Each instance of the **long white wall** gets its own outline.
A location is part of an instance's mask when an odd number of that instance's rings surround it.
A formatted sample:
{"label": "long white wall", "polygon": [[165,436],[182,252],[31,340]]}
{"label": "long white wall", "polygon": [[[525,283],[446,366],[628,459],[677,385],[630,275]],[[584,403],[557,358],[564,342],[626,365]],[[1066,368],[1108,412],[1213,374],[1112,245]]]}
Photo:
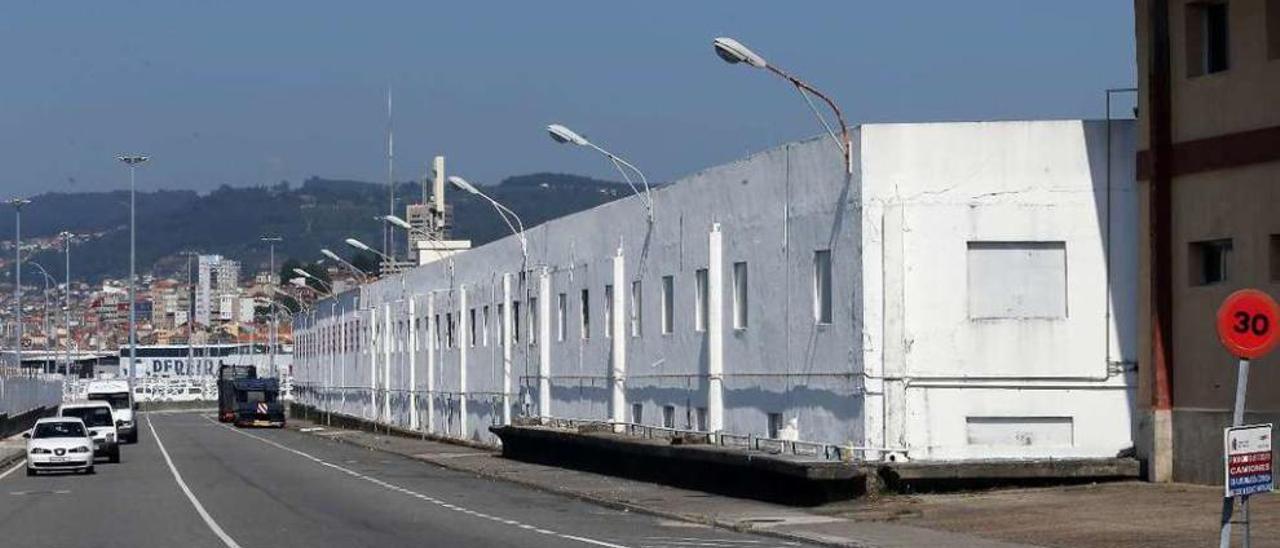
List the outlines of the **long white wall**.
{"label": "long white wall", "polygon": [[[855,174],[845,174],[839,152],[828,139],[793,143],[683,178],[654,192],[655,214],[652,225],[639,198],[624,199],[528,229],[526,262],[518,239],[509,237],[317,304],[313,312],[298,316],[298,380],[312,387],[311,400],[339,411],[440,434],[493,443],[487,427],[526,414],[664,425],[668,405],[673,427],[761,435],[779,433],[813,441],[888,449],[915,458],[961,458],[1063,454],[1100,456],[1128,444],[1130,382],[1106,365],[1132,358],[1133,240],[1132,126],[1116,125],[1112,190],[1105,191],[1099,124],[1066,121],[862,126],[857,133]],[[1063,317],[973,319],[968,308],[999,309],[1009,303],[968,298],[970,242],[978,242],[979,256],[991,242],[1038,242],[1032,261],[1013,259],[1037,277],[1028,282],[1016,276],[979,287],[987,295],[1007,282],[1014,294]],[[817,313],[816,251],[829,251],[831,307],[828,322]],[[1054,281],[1053,259],[1062,256],[1062,298],[1045,300],[1032,290],[1040,280]],[[1111,195],[1112,299],[1107,317],[1105,196]],[[745,326],[736,312],[735,263],[746,263]],[[699,324],[697,285],[706,268],[706,331]],[[663,285],[669,275],[672,285],[670,333],[664,332]],[[499,312],[519,327],[504,349]],[[993,263],[978,262],[977,273],[998,269],[1007,255],[996,245]],[[583,332],[584,291],[590,321]]]}

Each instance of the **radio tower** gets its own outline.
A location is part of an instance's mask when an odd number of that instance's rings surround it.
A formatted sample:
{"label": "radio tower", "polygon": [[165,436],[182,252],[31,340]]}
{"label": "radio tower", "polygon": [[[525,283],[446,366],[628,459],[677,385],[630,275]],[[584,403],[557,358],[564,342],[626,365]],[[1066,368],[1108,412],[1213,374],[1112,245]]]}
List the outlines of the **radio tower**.
{"label": "radio tower", "polygon": [[[388,140],[387,151],[387,174],[389,198],[388,215],[395,215],[395,184],[393,171],[394,155],[394,142],[392,118],[392,96],[391,87],[387,88],[387,136]],[[395,234],[393,225],[384,223],[384,243],[383,247],[385,255],[393,259],[395,258]],[[392,269],[395,265],[387,265]]]}

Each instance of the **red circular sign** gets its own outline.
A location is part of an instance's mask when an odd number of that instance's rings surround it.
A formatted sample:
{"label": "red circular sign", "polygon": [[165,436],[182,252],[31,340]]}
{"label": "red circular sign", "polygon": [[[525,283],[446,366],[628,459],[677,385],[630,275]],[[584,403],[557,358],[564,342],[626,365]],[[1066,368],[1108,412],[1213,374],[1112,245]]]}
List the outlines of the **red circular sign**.
{"label": "red circular sign", "polygon": [[1217,314],[1217,331],[1222,344],[1234,355],[1243,359],[1252,359],[1262,357],[1271,351],[1280,339],[1280,307],[1273,298],[1266,293],[1255,289],[1242,289],[1231,294],[1220,307]]}

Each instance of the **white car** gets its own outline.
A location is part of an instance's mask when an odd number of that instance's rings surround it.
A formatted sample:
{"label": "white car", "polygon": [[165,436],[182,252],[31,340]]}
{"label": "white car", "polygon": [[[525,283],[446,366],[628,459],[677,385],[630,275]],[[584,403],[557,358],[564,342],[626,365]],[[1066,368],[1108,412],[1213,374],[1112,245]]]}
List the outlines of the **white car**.
{"label": "white car", "polygon": [[95,456],[107,456],[110,462],[115,463],[120,462],[120,447],[117,427],[123,423],[116,419],[113,409],[110,403],[103,401],[86,401],[61,404],[58,410],[58,417],[73,417],[81,419],[93,438]]}
{"label": "white car", "polygon": [[40,418],[31,430],[22,435],[27,440],[27,458],[26,471],[28,476],[34,476],[40,471],[83,471],[90,474],[94,473],[94,443],[82,420],[70,417]]}

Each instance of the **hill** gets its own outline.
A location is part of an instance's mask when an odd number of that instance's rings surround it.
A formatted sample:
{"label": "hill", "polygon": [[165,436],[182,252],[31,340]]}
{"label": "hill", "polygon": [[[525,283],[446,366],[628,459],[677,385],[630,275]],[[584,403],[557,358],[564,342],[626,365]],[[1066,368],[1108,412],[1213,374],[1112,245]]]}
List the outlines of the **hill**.
{"label": "hill", "polygon": [[[261,235],[281,235],[285,240],[276,246],[277,264],[290,257],[309,262],[320,258],[319,249],[325,246],[347,257],[354,252],[341,242],[351,236],[379,248],[382,227],[375,217],[386,213],[387,186],[382,184],[311,177],[296,188],[285,182],[270,187],[220,188],[203,195],[192,191],[160,191],[137,194],[137,245],[139,273],[185,276],[184,250],[223,255],[242,261],[244,275],[266,268],[269,249],[258,240]],[[96,281],[106,277],[126,277],[128,269],[128,191],[88,193],[51,193],[35,196],[23,212],[23,243],[53,237],[65,229],[77,234],[94,234],[89,242],[78,244],[72,248],[72,269],[75,279]],[[540,173],[508,178],[497,185],[484,187],[485,192],[518,213],[528,227],[629,195],[627,186],[575,175]],[[447,197],[454,208],[454,236],[480,245],[506,235],[508,229],[483,199],[449,188]],[[423,195],[419,183],[397,184],[398,214],[403,215],[405,198],[416,201]],[[33,259],[46,265],[62,265],[62,253],[52,248],[36,253]],[[0,239],[12,240],[14,227],[11,222],[0,224]],[[401,239],[396,249],[405,249],[404,231],[398,231]]]}

